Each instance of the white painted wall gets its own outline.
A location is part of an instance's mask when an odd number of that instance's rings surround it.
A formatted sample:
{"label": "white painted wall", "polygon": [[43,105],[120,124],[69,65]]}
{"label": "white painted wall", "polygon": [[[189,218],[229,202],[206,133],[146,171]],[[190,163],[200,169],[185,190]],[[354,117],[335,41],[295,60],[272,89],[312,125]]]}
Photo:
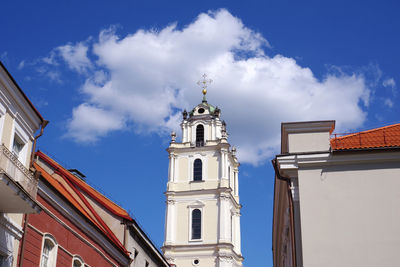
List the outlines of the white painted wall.
{"label": "white painted wall", "polygon": [[387,163],[332,166],[321,168],[299,170],[299,183],[300,209],[302,230],[303,258],[304,266],[384,266],[393,266],[397,265],[400,248],[400,162]]}

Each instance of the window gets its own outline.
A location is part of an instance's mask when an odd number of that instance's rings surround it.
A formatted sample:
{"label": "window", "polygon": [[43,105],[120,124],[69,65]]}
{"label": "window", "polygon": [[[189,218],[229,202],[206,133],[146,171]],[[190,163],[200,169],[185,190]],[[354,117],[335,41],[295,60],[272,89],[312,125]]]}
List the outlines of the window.
{"label": "window", "polygon": [[25,144],[17,134],[15,134],[13,144],[13,148],[12,148],[15,155],[19,157],[20,154],[23,149]]}
{"label": "window", "polygon": [[56,265],[57,245],[54,238],[50,235],[46,234],[44,237],[43,247],[42,251],[41,262],[40,266],[43,267],[51,267],[56,266]]}
{"label": "window", "polygon": [[201,239],[201,213],[200,209],[194,209],[192,212],[192,227],[191,238],[194,239]]}
{"label": "window", "polygon": [[197,159],[194,161],[193,170],[193,181],[202,181],[202,163],[201,159]]}
{"label": "window", "polygon": [[83,267],[84,265],[83,261],[80,256],[74,256],[73,259],[72,263],[72,267]]}
{"label": "window", "polygon": [[196,145],[197,147],[202,146],[204,146],[204,126],[200,124],[196,128]]}
{"label": "window", "polygon": [[74,259],[73,263],[73,267],[83,267],[83,263],[79,260],[78,259]]}
{"label": "window", "polygon": [[148,267],[149,266],[149,262],[147,260],[145,263],[145,267]]}

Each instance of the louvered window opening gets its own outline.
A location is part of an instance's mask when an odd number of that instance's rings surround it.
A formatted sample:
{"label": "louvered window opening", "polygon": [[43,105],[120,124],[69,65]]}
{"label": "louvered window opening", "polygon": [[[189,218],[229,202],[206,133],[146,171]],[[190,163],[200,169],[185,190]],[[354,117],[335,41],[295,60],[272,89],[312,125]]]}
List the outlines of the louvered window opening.
{"label": "louvered window opening", "polygon": [[204,126],[200,124],[196,128],[196,145],[197,147],[204,146]]}

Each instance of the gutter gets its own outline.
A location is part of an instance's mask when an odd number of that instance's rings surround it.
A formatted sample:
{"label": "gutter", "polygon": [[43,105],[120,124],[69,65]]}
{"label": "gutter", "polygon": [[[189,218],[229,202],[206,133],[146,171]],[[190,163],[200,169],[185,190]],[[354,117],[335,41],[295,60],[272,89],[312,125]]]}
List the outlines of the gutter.
{"label": "gutter", "polygon": [[289,177],[285,177],[281,176],[277,165],[277,157],[274,157],[276,158],[271,161],[275,171],[276,178],[278,178],[278,179],[286,182],[287,188],[288,197],[289,209],[290,222],[292,246],[292,252],[293,266],[295,267],[297,266],[296,249],[296,244],[294,228],[294,211],[293,200],[291,192],[291,180]]}

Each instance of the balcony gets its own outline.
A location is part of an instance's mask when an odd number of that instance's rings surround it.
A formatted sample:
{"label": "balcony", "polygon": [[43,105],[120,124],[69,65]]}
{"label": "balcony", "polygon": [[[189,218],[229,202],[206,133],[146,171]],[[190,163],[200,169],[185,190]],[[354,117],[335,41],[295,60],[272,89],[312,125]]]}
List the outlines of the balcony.
{"label": "balcony", "polygon": [[34,178],[33,173],[30,171],[19,161],[17,156],[15,155],[2,144],[0,147],[0,212],[15,213],[30,213],[37,212],[41,209],[35,201],[38,187],[38,180]]}

